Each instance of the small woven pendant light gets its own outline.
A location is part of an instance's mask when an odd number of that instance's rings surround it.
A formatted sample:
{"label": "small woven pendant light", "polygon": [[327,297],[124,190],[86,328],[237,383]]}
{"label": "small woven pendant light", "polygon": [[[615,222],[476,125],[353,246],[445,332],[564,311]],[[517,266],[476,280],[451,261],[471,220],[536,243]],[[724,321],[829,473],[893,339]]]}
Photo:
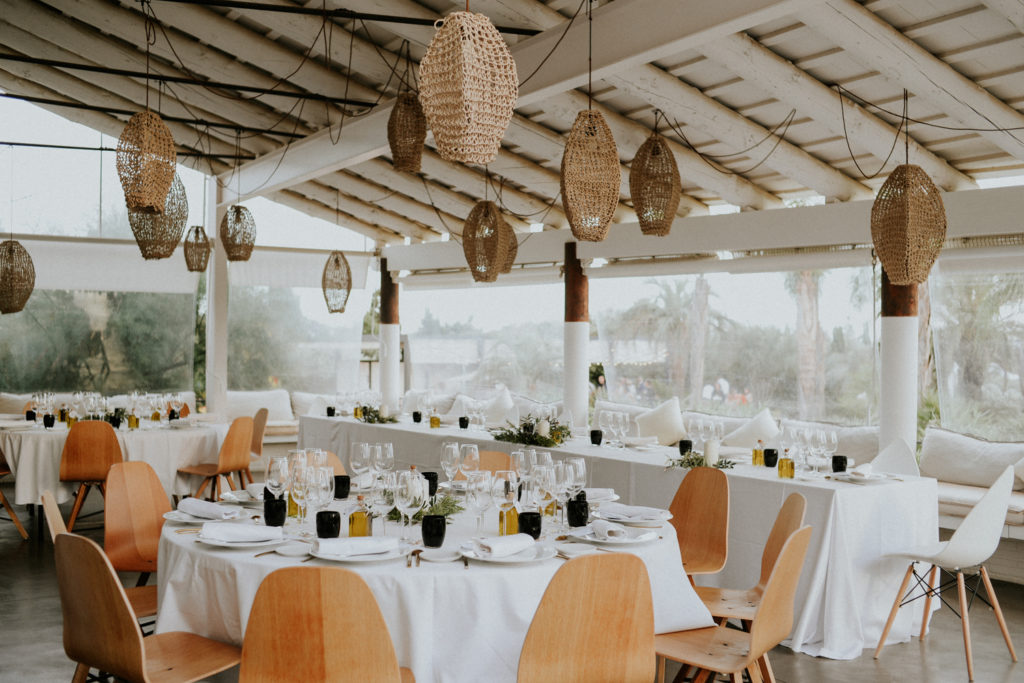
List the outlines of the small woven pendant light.
{"label": "small woven pendant light", "polygon": [[391,112],[388,123],[388,140],[395,170],[400,172],[419,173],[421,166],[421,158],[427,131],[425,117],[417,95],[409,91],[399,95]]}
{"label": "small woven pendant light", "polygon": [[477,203],[471,211],[464,224],[463,237],[463,246],[465,257],[474,281],[481,282],[495,282],[500,272],[509,272],[515,254],[509,255],[513,245],[517,248],[514,232],[501,215],[497,205],[493,202],[484,200]]}
{"label": "small woven pendant light", "polygon": [[580,241],[604,241],[618,204],[621,176],[618,153],[612,134],[600,112],[589,109],[579,112],[566,142],[561,167],[561,189],[563,206],[574,236]]}
{"label": "small woven pendant light", "polygon": [[499,272],[502,274],[506,274],[510,272],[514,264],[518,251],[518,242],[513,228],[506,223],[507,230],[506,234],[508,243],[507,256],[505,261],[502,265]]}
{"label": "small woven pendant light", "polygon": [[183,248],[187,269],[192,272],[201,272],[206,271],[211,251],[211,245],[203,227],[199,225],[191,226],[186,236]]}
{"label": "small woven pendant light", "polygon": [[17,241],[11,239],[0,243],[0,314],[8,314],[20,312],[24,308],[34,289],[35,277],[35,272],[32,260],[26,249]]}
{"label": "small woven pendant light", "polygon": [[926,281],[931,268],[940,253],[946,234],[946,216],[939,190],[923,169],[915,165],[905,164],[897,167],[890,175],[878,193],[871,210],[871,233],[875,250],[890,281],[896,285],[918,284]]}
{"label": "small woven pendant light", "polygon": [[454,12],[446,17],[431,42],[420,64],[420,101],[440,155],[450,161],[484,164],[493,162],[512,116],[518,94],[518,77],[515,62],[503,38],[485,15],[468,12]]}
{"label": "small woven pendant light", "polygon": [[232,205],[227,211],[220,224],[219,237],[225,251],[226,257],[229,261],[248,261],[252,253],[256,235],[256,226],[251,213],[246,207],[239,205]]}
{"label": "small woven pendant light", "polygon": [[118,141],[116,163],[121,184],[124,191],[127,208],[135,211],[158,214],[163,212],[175,174],[176,156],[174,141],[169,130],[157,113],[147,110],[133,115],[125,127]]}
{"label": "small woven pendant light", "polygon": [[352,284],[351,268],[343,252],[334,250],[329,256],[324,268],[322,278],[322,289],[329,313],[344,313],[347,302],[351,292]]}
{"label": "small woven pendant light", "polygon": [[143,257],[147,260],[168,258],[181,240],[188,217],[188,202],[185,189],[178,175],[175,173],[171,189],[167,196],[164,210],[161,215],[128,209],[128,220]]}
{"label": "small woven pendant light", "polygon": [[630,194],[643,234],[648,235],[665,236],[669,234],[679,205],[681,192],[681,180],[676,161],[664,137],[656,133],[652,134],[639,149],[631,165],[629,177]]}

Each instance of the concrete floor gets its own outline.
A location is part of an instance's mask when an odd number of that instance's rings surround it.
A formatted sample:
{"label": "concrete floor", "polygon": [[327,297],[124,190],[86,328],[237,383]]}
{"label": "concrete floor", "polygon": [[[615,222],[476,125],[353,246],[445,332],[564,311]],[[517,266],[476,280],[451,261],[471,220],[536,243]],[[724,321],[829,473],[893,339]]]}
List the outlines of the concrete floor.
{"label": "concrete floor", "polygon": [[[19,506],[19,514],[32,535],[28,542],[23,542],[11,523],[0,520],[0,682],[47,683],[70,680],[75,668],[63,653],[60,605],[55,576],[52,545],[44,528],[42,541],[26,509]],[[849,661],[817,659],[779,647],[770,656],[779,683],[814,683],[826,681],[859,682],[942,683],[967,680],[959,620],[945,607],[933,616],[931,634],[922,642],[915,639],[908,643],[888,645],[877,662],[869,649],[858,659]],[[1012,665],[992,611],[979,601],[970,612],[976,681],[988,683],[1024,682],[1024,663]],[[995,587],[1012,635],[1016,636],[1016,645],[1024,656],[1024,586],[996,581]],[[237,680],[237,669],[212,679],[221,682]],[[82,532],[102,544],[102,531],[96,528]],[[87,508],[98,508],[100,499],[87,501]],[[86,519],[86,524],[95,527],[100,517]],[[134,586],[134,575],[125,579]],[[66,519],[70,506],[63,506]]]}

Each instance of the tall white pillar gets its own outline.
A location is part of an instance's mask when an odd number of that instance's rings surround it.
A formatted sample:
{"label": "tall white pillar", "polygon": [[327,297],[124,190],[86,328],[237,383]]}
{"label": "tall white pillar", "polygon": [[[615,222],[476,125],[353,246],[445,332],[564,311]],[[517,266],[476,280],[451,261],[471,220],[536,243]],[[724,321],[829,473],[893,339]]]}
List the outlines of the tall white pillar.
{"label": "tall white pillar", "polygon": [[229,288],[227,259],[218,237],[218,227],[226,211],[217,207],[222,202],[222,191],[218,185],[216,176],[210,176],[207,181],[208,185],[207,196],[211,198],[206,210],[205,229],[213,245],[207,271],[206,358],[206,408],[208,413],[226,413],[227,389],[228,293]]}
{"label": "tall white pillar", "polygon": [[581,428],[587,426],[589,407],[589,372],[588,351],[590,331],[589,322],[564,322],[564,409],[567,419],[570,412],[575,427]]}
{"label": "tall white pillar", "polygon": [[879,420],[880,429],[879,446],[881,450],[900,437],[912,450],[916,447],[917,430],[918,389],[917,384],[918,316],[888,317],[882,316],[881,321],[880,337]]}

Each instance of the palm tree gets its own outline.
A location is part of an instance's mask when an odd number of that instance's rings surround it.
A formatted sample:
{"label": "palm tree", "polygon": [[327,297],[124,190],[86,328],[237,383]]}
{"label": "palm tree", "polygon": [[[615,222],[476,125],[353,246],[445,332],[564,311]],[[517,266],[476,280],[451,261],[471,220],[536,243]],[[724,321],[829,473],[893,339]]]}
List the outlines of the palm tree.
{"label": "palm tree", "polygon": [[825,371],[824,364],[824,335],[820,326],[818,305],[819,301],[819,287],[823,272],[806,270],[787,274],[786,285],[788,291],[795,296],[797,303],[797,324],[796,328],[797,356],[798,411],[800,419],[818,419],[823,414],[824,404]]}

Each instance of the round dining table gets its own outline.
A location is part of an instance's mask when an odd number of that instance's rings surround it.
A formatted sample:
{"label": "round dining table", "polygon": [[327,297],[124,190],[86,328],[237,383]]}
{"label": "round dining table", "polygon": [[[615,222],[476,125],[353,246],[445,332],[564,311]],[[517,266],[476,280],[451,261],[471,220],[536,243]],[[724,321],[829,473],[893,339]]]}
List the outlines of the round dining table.
{"label": "round dining table", "polygon": [[[170,523],[164,525],[159,550],[158,633],[181,630],[240,645],[257,590],[264,578],[275,570],[293,566],[335,566],[357,571],[371,588],[387,624],[400,665],[412,669],[418,682],[515,682],[519,656],[529,625],[551,578],[566,561],[559,556],[524,564],[487,563],[470,559],[466,564],[456,554],[476,533],[475,519],[464,513],[454,517],[448,527],[443,547],[455,561],[410,563],[404,557],[382,562],[341,562],[280,555],[263,548],[229,549],[207,545],[197,539],[196,530]],[[712,618],[696,594],[682,568],[676,536],[670,524],[662,526],[653,542],[628,547],[646,563],[652,587],[656,632],[661,633],[712,626]],[[569,552],[601,552],[608,547],[573,542]],[[493,510],[485,517],[484,532],[494,534],[497,529],[497,513]],[[334,607],[344,614],[346,603],[344,595],[337,595]],[[353,656],[358,656],[359,642],[335,644],[353,649]],[[345,511],[352,506],[337,500],[331,507]],[[388,524],[388,535],[399,535],[398,524]],[[567,544],[541,539],[541,543],[560,548]],[[412,535],[418,539],[421,529],[414,525]],[[345,614],[346,618],[359,620],[359,614]]]}

